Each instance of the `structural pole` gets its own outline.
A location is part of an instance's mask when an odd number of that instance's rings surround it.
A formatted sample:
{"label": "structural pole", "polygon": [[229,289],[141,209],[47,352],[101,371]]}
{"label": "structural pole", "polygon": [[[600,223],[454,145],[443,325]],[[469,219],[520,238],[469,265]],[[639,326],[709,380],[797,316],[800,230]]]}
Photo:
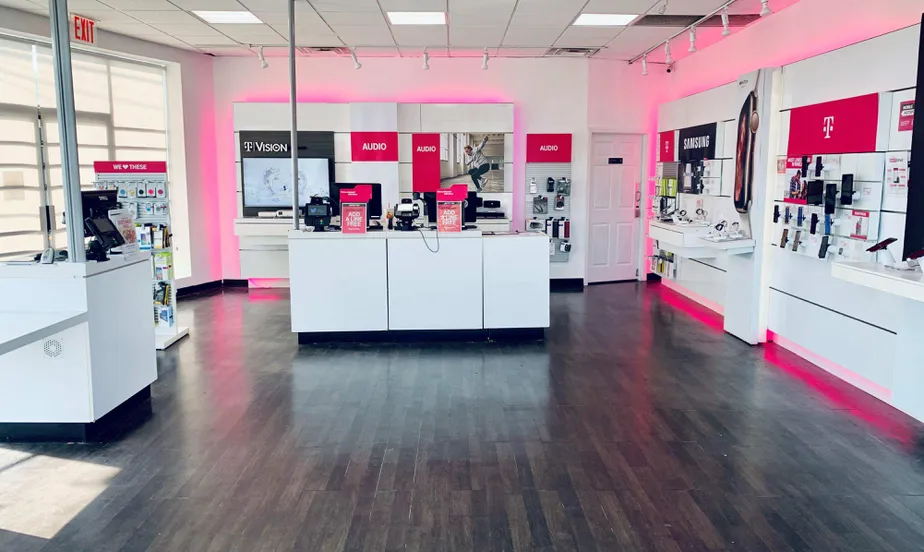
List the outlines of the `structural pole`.
{"label": "structural pole", "polygon": [[290,0],[288,7],[289,45],[290,104],[291,116],[291,143],[292,165],[292,188],[293,210],[293,222],[295,231],[299,229],[299,216],[300,212],[299,193],[298,154],[297,96],[296,68],[295,21],[295,0]]}
{"label": "structural pole", "polygon": [[77,138],[71,58],[69,24],[67,0],[49,0],[55,88],[57,103],[57,117],[59,129],[65,209],[67,224],[68,258],[69,262],[86,262],[77,144]]}

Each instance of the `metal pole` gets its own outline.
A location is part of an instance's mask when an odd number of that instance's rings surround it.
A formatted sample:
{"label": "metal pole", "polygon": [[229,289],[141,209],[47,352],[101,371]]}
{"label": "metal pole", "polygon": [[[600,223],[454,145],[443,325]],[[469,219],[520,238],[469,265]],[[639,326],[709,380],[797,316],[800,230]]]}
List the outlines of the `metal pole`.
{"label": "metal pole", "polygon": [[49,0],[55,85],[62,165],[62,175],[67,225],[68,255],[68,262],[85,262],[86,258],[85,252],[81,194],[80,187],[73,83],[72,74],[68,11],[67,0]]}
{"label": "metal pole", "polygon": [[299,205],[298,143],[297,108],[296,59],[295,32],[295,0],[290,0],[288,7],[289,41],[290,104],[291,116],[291,142],[292,164],[292,188],[294,229],[299,230]]}

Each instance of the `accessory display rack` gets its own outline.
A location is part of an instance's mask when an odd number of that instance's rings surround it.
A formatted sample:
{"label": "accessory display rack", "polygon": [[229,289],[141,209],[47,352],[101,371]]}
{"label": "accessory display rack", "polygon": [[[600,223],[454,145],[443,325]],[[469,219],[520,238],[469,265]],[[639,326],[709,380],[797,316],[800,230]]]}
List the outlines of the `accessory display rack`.
{"label": "accessory display rack", "polygon": [[[525,193],[526,197],[525,208],[526,230],[531,232],[530,222],[538,221],[549,226],[550,248],[550,262],[566,262],[570,260],[571,250],[573,246],[571,220],[571,163],[527,163]],[[559,193],[559,182],[562,178],[568,181],[566,193]],[[548,192],[548,178],[555,179],[555,191]],[[550,228],[557,220],[558,231],[556,236]],[[536,207],[542,205],[541,198],[547,198],[545,210]],[[531,193],[531,183],[535,179],[536,184],[536,193]],[[562,196],[563,200],[556,205],[558,196]]]}
{"label": "accessory display rack", "polygon": [[126,162],[106,162],[97,164],[94,186],[98,189],[118,190],[118,202],[132,213],[138,238],[139,251],[151,253],[152,287],[152,313],[155,326],[155,345],[157,350],[163,350],[189,334],[189,328],[180,326],[176,311],[176,292],[172,245],[169,185],[165,162],[130,161]]}

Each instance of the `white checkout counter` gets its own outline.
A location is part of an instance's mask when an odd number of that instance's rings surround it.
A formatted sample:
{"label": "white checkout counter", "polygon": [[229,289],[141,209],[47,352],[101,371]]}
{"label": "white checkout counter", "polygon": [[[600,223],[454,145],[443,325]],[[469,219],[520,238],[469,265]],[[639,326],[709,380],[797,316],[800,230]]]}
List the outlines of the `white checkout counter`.
{"label": "white checkout counter", "polygon": [[118,425],[128,416],[128,411],[150,398],[150,386],[157,378],[151,291],[151,262],[148,254],[129,261],[116,257],[106,262],[39,264],[22,265],[0,264],[0,293],[5,298],[0,313],[0,440],[57,440],[78,441],[93,440],[110,421]]}
{"label": "white checkout counter", "polygon": [[536,336],[549,326],[549,238],[544,234],[527,233],[487,235],[478,230],[439,234],[431,230],[407,232],[383,231],[354,235],[332,232],[292,231],[288,234],[292,331],[299,333],[300,342],[324,341],[330,339],[390,339],[394,337],[373,333],[394,334],[401,332],[477,332],[481,335],[499,335],[504,330],[525,330]]}

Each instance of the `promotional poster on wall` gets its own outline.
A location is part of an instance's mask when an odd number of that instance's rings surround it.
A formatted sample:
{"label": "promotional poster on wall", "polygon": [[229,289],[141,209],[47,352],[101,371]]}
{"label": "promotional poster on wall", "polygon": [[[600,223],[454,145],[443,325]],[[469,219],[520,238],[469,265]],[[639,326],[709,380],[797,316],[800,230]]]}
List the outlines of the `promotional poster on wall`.
{"label": "promotional poster on wall", "polygon": [[[469,191],[489,193],[513,192],[506,186],[505,171],[505,135],[501,133],[441,133],[439,137],[439,188],[446,188],[458,184],[467,184]],[[437,162],[435,156],[427,156],[430,150],[418,152],[416,147],[414,153],[414,165],[419,161],[433,163]],[[435,191],[424,183],[415,178],[414,191],[424,192]]]}
{"label": "promotional poster on wall", "polygon": [[741,218],[741,230],[744,235],[758,239],[760,224],[752,224],[752,218],[759,218],[762,206],[760,198],[764,195],[756,193],[757,188],[766,189],[766,179],[768,172],[768,162],[769,124],[772,116],[770,101],[772,89],[772,69],[761,69],[738,78],[736,105],[740,106],[737,122],[736,133],[735,182],[733,192],[734,205]]}

